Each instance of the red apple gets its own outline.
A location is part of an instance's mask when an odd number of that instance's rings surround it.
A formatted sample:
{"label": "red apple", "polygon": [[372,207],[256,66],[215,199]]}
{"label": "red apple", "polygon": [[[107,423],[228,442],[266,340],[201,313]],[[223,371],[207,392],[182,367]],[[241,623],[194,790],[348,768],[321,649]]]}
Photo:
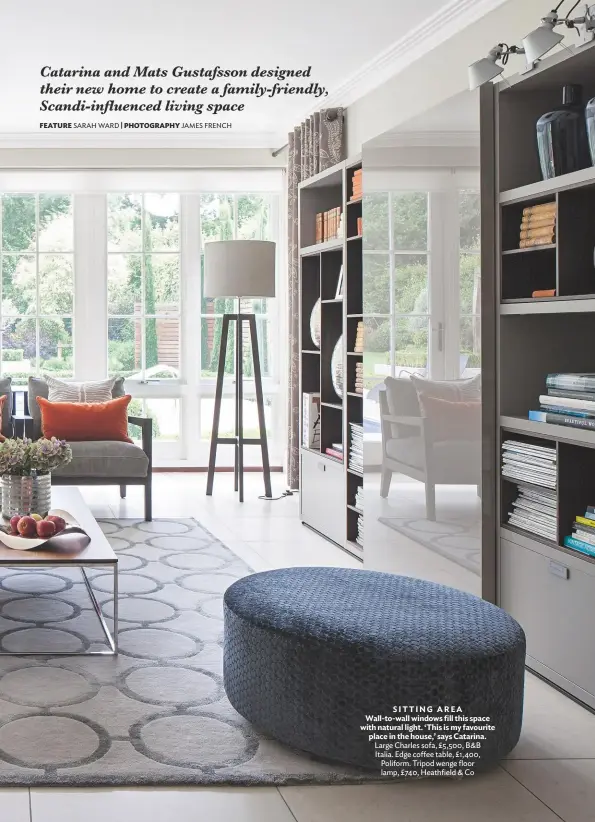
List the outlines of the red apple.
{"label": "red apple", "polygon": [[55,535],[56,531],[56,527],[53,521],[47,520],[41,520],[36,523],[37,536],[40,538],[46,539],[51,537]]}
{"label": "red apple", "polygon": [[32,517],[28,516],[24,516],[19,520],[17,528],[20,535],[24,537],[35,537],[37,533],[36,526],[36,521]]}
{"label": "red apple", "polygon": [[11,517],[10,522],[11,533],[14,535],[18,535],[18,527],[17,529],[18,523],[22,517],[18,514]]}
{"label": "red apple", "polygon": [[48,515],[45,520],[53,523],[55,527],[55,533],[58,533],[66,528],[66,521],[61,517],[57,515]]}

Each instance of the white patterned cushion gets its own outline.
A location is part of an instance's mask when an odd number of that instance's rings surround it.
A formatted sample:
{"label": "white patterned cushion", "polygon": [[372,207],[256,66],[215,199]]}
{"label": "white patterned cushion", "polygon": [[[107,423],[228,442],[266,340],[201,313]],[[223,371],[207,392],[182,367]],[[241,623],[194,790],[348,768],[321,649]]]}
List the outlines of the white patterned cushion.
{"label": "white patterned cushion", "polygon": [[411,375],[411,379],[416,391],[423,412],[423,401],[426,397],[454,402],[479,402],[481,398],[481,375],[467,379],[436,381],[423,378],[416,375]]}
{"label": "white patterned cushion", "polygon": [[44,377],[48,386],[48,400],[52,402],[75,402],[98,403],[107,402],[112,400],[112,392],[116,378],[112,378],[100,381],[76,383],[65,382],[45,374]]}

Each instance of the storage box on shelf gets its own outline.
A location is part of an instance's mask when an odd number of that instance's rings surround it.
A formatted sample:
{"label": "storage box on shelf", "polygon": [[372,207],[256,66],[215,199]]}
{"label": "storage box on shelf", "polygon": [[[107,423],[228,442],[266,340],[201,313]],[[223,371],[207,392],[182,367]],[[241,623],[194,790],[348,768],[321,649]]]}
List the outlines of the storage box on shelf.
{"label": "storage box on shelf", "polygon": [[[595,708],[595,661],[584,652],[593,645],[588,626],[595,615],[595,518],[595,461],[595,391],[574,385],[570,376],[558,386],[552,376],[595,372],[595,221],[595,167],[583,168],[552,179],[542,180],[536,141],[535,123],[542,114],[557,108],[564,83],[581,83],[585,101],[595,95],[595,48],[592,44],[575,52],[544,59],[534,70],[507,80],[482,96],[482,128],[493,128],[495,153],[494,210],[484,210],[483,236],[495,231],[498,250],[495,273],[500,304],[495,307],[496,327],[488,330],[483,355],[486,377],[492,364],[496,372],[496,403],[500,416],[495,438],[495,460],[500,462],[496,532],[497,602],[519,620],[527,633],[528,666]],[[485,255],[482,276],[489,283],[491,263]],[[489,342],[493,330],[496,346]]]}
{"label": "storage box on shelf", "polygon": [[[363,462],[359,471],[349,470],[350,423],[363,424],[363,396],[356,389],[364,384],[356,376],[356,363],[352,356],[356,347],[363,351],[363,327],[358,337],[358,318],[362,318],[362,238],[355,237],[361,212],[361,161],[348,160],[301,183],[299,187],[299,233],[301,245],[300,283],[301,287],[300,394],[303,399],[301,414],[301,430],[305,432],[301,450],[300,504],[302,521],[357,557],[362,559],[363,515],[354,504],[363,484]],[[318,401],[320,410],[317,440],[311,437],[312,407]],[[334,215],[330,222],[324,219],[324,213]]]}

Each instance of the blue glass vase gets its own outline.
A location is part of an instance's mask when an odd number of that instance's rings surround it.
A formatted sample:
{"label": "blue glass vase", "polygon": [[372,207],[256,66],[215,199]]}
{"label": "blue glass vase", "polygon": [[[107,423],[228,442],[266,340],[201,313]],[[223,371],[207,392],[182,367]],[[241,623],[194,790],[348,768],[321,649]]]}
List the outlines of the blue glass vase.
{"label": "blue glass vase", "polygon": [[557,109],[549,112],[540,117],[536,124],[538,152],[543,179],[549,179],[588,167],[591,163],[585,118],[582,101],[582,86],[573,84],[564,86],[561,106]]}

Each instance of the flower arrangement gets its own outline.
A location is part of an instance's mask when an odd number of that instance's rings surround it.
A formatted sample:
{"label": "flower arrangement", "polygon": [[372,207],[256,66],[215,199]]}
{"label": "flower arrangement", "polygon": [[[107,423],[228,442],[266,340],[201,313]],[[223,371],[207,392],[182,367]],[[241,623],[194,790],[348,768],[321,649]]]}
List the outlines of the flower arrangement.
{"label": "flower arrangement", "polygon": [[72,458],[72,451],[70,445],[65,441],[52,437],[51,439],[43,438],[33,441],[29,439],[7,439],[0,444],[0,475],[25,476],[45,475],[61,465],[69,463]]}

